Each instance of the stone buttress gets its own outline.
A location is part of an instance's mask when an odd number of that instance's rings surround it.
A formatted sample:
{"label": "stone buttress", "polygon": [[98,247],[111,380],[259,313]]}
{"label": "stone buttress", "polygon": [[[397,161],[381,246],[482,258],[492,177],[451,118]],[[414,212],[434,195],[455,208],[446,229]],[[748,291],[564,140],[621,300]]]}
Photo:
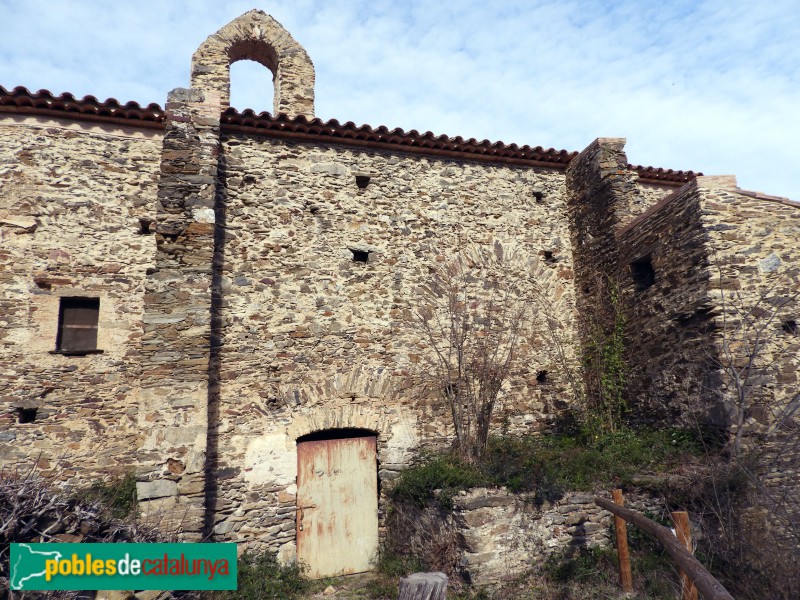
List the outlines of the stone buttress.
{"label": "stone buttress", "polygon": [[256,60],[273,71],[275,82],[275,109],[292,117],[302,115],[313,119],[313,66],[306,53],[279,24],[263,12],[254,10],[235,20],[207,39],[193,56],[191,89],[173,89],[167,101],[158,195],[155,266],[148,271],[142,349],[142,383],[139,422],[144,433],[139,455],[137,490],[143,513],[158,524],[179,527],[186,539],[197,539],[213,524],[205,523],[215,496],[215,414],[218,391],[218,359],[222,335],[213,316],[220,297],[216,276],[224,230],[217,216],[223,213],[224,188],[217,173],[220,154],[220,115],[229,103],[229,71],[231,62],[244,59]]}

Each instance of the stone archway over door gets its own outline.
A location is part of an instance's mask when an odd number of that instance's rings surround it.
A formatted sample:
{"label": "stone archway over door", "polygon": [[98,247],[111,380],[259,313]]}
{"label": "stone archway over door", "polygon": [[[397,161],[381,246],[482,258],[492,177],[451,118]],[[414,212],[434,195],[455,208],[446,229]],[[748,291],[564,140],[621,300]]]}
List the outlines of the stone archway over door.
{"label": "stone archway over door", "polygon": [[376,435],[328,439],[298,440],[297,517],[297,560],[306,566],[308,576],[315,578],[369,571],[378,549],[377,460]]}

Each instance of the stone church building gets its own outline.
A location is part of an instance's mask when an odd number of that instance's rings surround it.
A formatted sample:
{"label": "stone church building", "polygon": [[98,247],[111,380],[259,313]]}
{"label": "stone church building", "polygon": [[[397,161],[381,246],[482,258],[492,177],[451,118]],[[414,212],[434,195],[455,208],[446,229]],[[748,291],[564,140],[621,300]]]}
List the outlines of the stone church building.
{"label": "stone church building", "polygon": [[[524,359],[501,390],[496,431],[526,433],[541,430],[576,403],[574,370],[588,319],[607,299],[599,279],[618,281],[629,352],[628,394],[640,420],[671,424],[703,423],[756,441],[797,434],[798,317],[800,210],[791,200],[738,189],[735,178],[630,165],[621,138],[598,138],[579,153],[321,121],[314,117],[314,66],[303,48],[272,17],[253,9],[210,36],[193,55],[190,86],[171,91],[164,107],[0,88],[0,458],[3,467],[36,464],[41,474],[65,485],[136,472],[141,509],[192,539],[211,537],[278,551],[285,560],[297,556],[319,574],[365,570],[377,546],[387,484],[425,448],[441,448],[453,438],[448,414],[438,397],[409,385],[429,349],[414,322],[431,272],[460,253],[471,253],[487,269],[514,270],[522,288],[536,289],[541,301],[523,347]],[[229,108],[229,64],[245,58],[271,70],[274,84],[274,115]],[[744,390],[729,375],[749,359],[759,368]],[[760,331],[758,351],[739,356],[753,338]],[[776,485],[786,485],[783,467],[775,472]],[[754,328],[735,326],[745,313]]]}

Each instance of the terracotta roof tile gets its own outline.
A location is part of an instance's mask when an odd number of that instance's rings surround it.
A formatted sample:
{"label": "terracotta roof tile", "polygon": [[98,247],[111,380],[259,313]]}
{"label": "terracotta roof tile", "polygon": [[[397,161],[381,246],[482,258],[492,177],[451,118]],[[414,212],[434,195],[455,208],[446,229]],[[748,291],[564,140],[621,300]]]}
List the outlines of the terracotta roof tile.
{"label": "terracotta roof tile", "polygon": [[93,96],[86,96],[78,100],[71,93],[65,93],[55,96],[48,90],[40,90],[36,92],[30,92],[27,88],[19,86],[10,91],[0,85],[0,107],[7,107],[21,113],[30,112],[59,115],[67,112],[69,116],[88,117],[104,120],[111,119],[122,119],[156,124],[162,127],[164,112],[158,104],[152,103],[143,108],[136,102],[132,101],[122,104],[113,97],[101,102]]}
{"label": "terracotta roof tile", "polygon": [[[417,130],[389,129],[385,126],[357,125],[351,121],[341,124],[336,118],[324,122],[317,118],[309,120],[302,116],[291,119],[282,114],[274,117],[265,112],[257,114],[249,108],[239,113],[235,108],[229,108],[221,115],[221,123],[226,129],[299,139],[304,139],[382,148],[503,163],[536,165],[563,170],[579,152],[498,142],[437,135],[429,131],[421,134]],[[0,85],[0,111],[41,114],[99,121],[127,121],[129,125],[163,128],[165,113],[160,105],[152,103],[144,107],[133,101],[123,104],[112,98],[100,101],[92,95],[78,99],[68,92],[55,96],[48,89],[31,92],[21,85],[10,91]],[[628,165],[644,182],[661,185],[680,186],[701,173],[668,170],[650,167]]]}
{"label": "terracotta roof tile", "polygon": [[319,139],[323,138],[344,143],[359,141],[382,146],[399,146],[398,150],[421,151],[431,154],[466,154],[478,159],[491,159],[506,162],[536,163],[563,169],[579,153],[549,148],[522,146],[487,140],[479,141],[473,138],[466,140],[460,136],[454,138],[429,132],[421,133],[416,130],[405,131],[399,128],[390,130],[385,126],[372,127],[368,125],[357,126],[354,122],[341,123],[334,119],[324,122],[317,118],[309,120],[302,116],[291,119],[282,114],[275,117],[265,112],[258,114],[248,108],[240,113],[235,108],[229,108],[222,114],[221,123],[228,129],[266,133],[298,134]]}
{"label": "terracotta roof tile", "polygon": [[641,180],[651,183],[682,184],[698,176],[703,176],[701,172],[696,173],[692,171],[675,171],[671,169],[667,169],[628,164],[628,168],[637,172]]}

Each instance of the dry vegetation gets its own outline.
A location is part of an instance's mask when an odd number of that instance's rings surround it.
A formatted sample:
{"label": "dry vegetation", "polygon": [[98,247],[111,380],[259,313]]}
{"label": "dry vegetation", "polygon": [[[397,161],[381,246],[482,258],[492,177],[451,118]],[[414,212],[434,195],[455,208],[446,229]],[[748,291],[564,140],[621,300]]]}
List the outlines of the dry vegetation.
{"label": "dry vegetation", "polygon": [[[164,542],[175,541],[167,533],[139,523],[135,520],[135,480],[129,476],[107,483],[95,482],[87,488],[70,493],[52,489],[46,481],[39,476],[35,469],[26,471],[6,470],[0,472],[0,591],[0,598],[9,597],[9,543],[64,542],[108,543],[121,542]],[[49,592],[24,593],[25,598],[77,599],[79,592],[59,591]],[[168,597],[193,598],[197,594],[185,592],[172,594]]]}

